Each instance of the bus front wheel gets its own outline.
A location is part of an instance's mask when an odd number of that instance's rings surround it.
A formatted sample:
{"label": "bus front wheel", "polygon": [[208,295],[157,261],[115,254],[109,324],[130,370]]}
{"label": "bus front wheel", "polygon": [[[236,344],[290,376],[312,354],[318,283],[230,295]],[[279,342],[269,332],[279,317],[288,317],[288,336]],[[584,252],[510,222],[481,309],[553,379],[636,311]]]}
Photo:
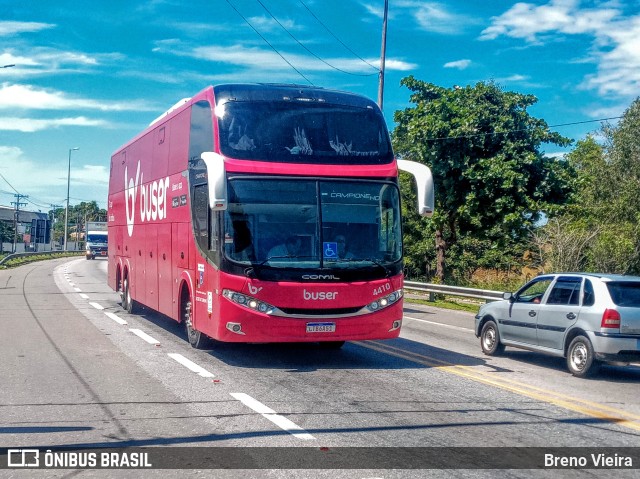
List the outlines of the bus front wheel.
{"label": "bus front wheel", "polygon": [[196,349],[205,349],[211,345],[211,340],[203,333],[193,328],[192,317],[192,302],[188,290],[184,288],[181,296],[180,309],[181,309],[180,314],[181,320],[184,325],[186,336],[191,346]]}

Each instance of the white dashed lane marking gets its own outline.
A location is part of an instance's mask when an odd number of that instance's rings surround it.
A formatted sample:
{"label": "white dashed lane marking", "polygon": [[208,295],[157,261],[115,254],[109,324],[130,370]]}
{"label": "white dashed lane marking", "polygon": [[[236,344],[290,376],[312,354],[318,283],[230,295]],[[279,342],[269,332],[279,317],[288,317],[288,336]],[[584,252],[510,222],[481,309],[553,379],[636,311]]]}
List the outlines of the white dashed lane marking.
{"label": "white dashed lane marking", "polygon": [[199,375],[206,378],[211,378],[215,376],[208,371],[180,354],[176,353],[169,353],[168,356]]}
{"label": "white dashed lane marking", "polygon": [[302,428],[283,416],[279,415],[275,411],[246,394],[242,393],[231,393],[231,396],[272,422],[285,431],[300,439],[307,440],[314,440],[317,439]]}
{"label": "white dashed lane marking", "polygon": [[154,345],[158,345],[161,343],[160,342],[141,330],[139,329],[130,329],[129,331],[131,332],[145,341],[150,344]]}
{"label": "white dashed lane marking", "polygon": [[124,325],[128,324],[127,321],[124,320],[115,314],[110,312],[105,312],[104,314],[111,319],[119,324]]}

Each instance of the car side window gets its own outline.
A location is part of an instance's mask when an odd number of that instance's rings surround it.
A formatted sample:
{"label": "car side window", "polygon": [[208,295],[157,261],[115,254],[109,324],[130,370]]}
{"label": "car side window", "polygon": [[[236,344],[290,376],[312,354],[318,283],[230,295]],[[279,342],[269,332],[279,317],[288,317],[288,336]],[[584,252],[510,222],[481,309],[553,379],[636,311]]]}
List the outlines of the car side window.
{"label": "car side window", "polygon": [[534,281],[524,286],[521,290],[516,293],[515,301],[519,303],[539,303],[552,282],[552,278],[542,278]]}
{"label": "car side window", "polygon": [[559,277],[549,295],[547,302],[547,304],[562,305],[579,305],[579,297],[582,279],[581,278],[563,277]]}
{"label": "car side window", "polygon": [[589,279],[585,279],[584,292],[582,306],[591,306],[595,304],[595,294],[592,283]]}

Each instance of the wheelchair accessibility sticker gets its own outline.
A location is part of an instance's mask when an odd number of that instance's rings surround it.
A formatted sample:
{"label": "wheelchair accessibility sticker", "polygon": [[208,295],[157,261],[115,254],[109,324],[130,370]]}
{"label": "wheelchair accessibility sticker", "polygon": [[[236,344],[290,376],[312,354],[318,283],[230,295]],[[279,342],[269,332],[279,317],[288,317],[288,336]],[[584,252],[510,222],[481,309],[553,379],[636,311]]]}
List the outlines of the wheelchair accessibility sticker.
{"label": "wheelchair accessibility sticker", "polygon": [[323,245],[323,254],[325,259],[333,259],[338,257],[338,249],[337,242],[324,242]]}

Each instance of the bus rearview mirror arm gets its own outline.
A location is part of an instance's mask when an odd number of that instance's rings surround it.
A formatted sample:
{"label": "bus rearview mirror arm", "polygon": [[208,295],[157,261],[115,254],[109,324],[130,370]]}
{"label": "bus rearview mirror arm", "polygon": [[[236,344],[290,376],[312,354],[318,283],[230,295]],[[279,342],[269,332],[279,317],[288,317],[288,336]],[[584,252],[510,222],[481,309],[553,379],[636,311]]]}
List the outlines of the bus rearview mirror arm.
{"label": "bus rearview mirror arm", "polygon": [[435,204],[434,191],[434,183],[431,171],[426,165],[412,161],[404,160],[397,160],[398,168],[413,175],[416,181],[417,187],[417,191],[418,211],[420,215],[429,216],[433,214]]}
{"label": "bus rearview mirror arm", "polygon": [[217,153],[213,152],[202,152],[201,157],[206,166],[208,182],[209,206],[213,211],[223,211],[227,209],[227,187],[225,166],[223,157]]}

